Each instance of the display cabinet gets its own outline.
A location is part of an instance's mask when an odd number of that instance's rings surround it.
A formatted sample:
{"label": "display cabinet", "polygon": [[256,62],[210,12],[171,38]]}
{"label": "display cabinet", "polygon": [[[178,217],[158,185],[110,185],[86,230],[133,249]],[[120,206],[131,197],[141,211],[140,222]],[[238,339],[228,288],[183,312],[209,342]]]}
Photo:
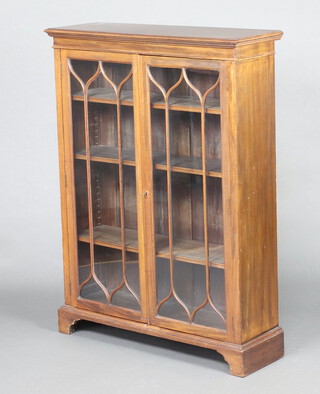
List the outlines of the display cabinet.
{"label": "display cabinet", "polygon": [[71,333],[77,320],[86,320],[213,349],[222,354],[234,375],[244,376],[283,356],[283,331],[278,327],[274,107],[274,41],[281,38],[281,31],[113,24],[95,23],[45,30],[54,40],[59,140],[65,286],[65,305],[59,309],[60,332]]}

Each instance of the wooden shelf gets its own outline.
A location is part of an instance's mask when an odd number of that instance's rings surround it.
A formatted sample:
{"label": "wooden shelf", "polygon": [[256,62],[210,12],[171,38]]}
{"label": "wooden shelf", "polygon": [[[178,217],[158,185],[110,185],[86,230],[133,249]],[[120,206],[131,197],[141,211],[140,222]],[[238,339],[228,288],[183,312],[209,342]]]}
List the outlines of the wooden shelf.
{"label": "wooden shelf", "polygon": [[[174,256],[175,260],[194,264],[205,265],[205,256],[204,243],[199,241],[191,240],[180,240],[174,240]],[[121,249],[121,232],[119,227],[105,225],[94,227],[94,243],[101,246],[110,247],[117,249]],[[211,243],[209,246],[209,250],[210,266],[224,269],[224,249],[223,245]],[[159,257],[169,259],[168,237],[160,234],[156,234],[156,256]],[[126,250],[133,252],[138,253],[138,235],[137,230],[127,229],[125,230],[126,240]],[[89,230],[84,230],[79,236],[80,241],[88,243],[89,241]]]}
{"label": "wooden shelf", "polygon": [[[169,110],[179,111],[194,112],[200,113],[201,111],[200,102],[198,98],[189,96],[189,97],[178,96],[176,97],[172,96],[169,100]],[[207,98],[205,108],[205,112],[209,114],[221,114],[219,98]],[[159,109],[165,109],[165,105],[162,97],[155,97],[152,101],[152,108]]]}
{"label": "wooden shelf", "polygon": [[[201,158],[195,157],[180,156],[172,155],[171,160],[171,170],[174,172],[179,172],[200,175],[202,175],[202,162]],[[90,147],[90,156],[92,161],[119,164],[118,153],[118,148],[102,145],[98,145]],[[221,160],[207,160],[207,176],[222,178],[221,169]],[[134,149],[122,149],[123,161],[123,165],[135,166]],[[161,170],[167,170],[166,162],[166,158],[164,154],[156,154],[154,160],[154,168]],[[84,149],[75,154],[75,158],[81,160],[86,160],[86,153]]]}
{"label": "wooden shelf", "polygon": [[[191,174],[202,175],[202,159],[199,157],[183,156],[171,155],[171,170],[174,172],[179,172]],[[221,160],[217,160],[207,159],[207,176],[217,177],[222,178],[221,167]],[[165,154],[156,154],[154,158],[154,165],[156,169],[163,170],[167,170],[166,162],[166,158]]]}
{"label": "wooden shelf", "polygon": [[[171,96],[169,101],[170,105],[170,110],[179,111],[195,112],[200,113],[201,109],[199,99],[195,97],[187,97],[179,96],[175,97]],[[116,105],[115,91],[104,88],[93,88],[88,90],[88,101],[90,102]],[[206,113],[211,114],[221,114],[220,106],[220,102],[218,98],[207,98],[206,103]],[[162,96],[159,94],[151,92],[151,107],[157,109],[165,109],[165,105]],[[121,105],[128,106],[133,106],[133,92],[129,90],[123,90],[121,93]],[[84,101],[83,93],[80,91],[73,94],[72,98],[76,101]]]}
{"label": "wooden shelf", "polygon": [[[88,101],[90,102],[106,104],[112,104],[116,105],[116,101],[115,94],[114,90],[103,88],[93,88],[88,90]],[[122,90],[120,98],[121,100],[121,104],[127,106],[133,106],[133,92],[128,90]],[[78,101],[84,101],[83,91],[78,91],[73,96],[73,100]]]}
{"label": "wooden shelf", "polygon": [[[120,227],[104,225],[94,227],[94,241],[95,245],[104,246],[122,250],[121,241],[121,231]],[[138,253],[138,241],[137,230],[127,229],[125,230],[126,242],[126,250],[133,252]],[[89,242],[89,232],[87,228],[79,236],[79,240],[83,242]]]}
{"label": "wooden shelf", "polygon": [[[98,145],[90,147],[90,157],[92,161],[119,164],[118,153],[118,148],[104,145]],[[124,165],[135,166],[135,162],[134,151],[133,149],[128,149],[122,148],[123,163]],[[81,150],[75,154],[75,159],[86,160],[86,154],[85,150]]]}
{"label": "wooden shelf", "polygon": [[[95,261],[95,266],[97,266],[104,267],[105,265],[116,264],[121,265],[122,263],[122,259],[117,259],[119,260],[113,260],[99,261]],[[130,260],[126,259],[126,264],[139,264],[139,260]],[[91,264],[87,264],[83,265],[79,265],[79,268],[88,268],[90,269]]]}
{"label": "wooden shelf", "polygon": [[[174,242],[174,256],[175,260],[196,264],[205,265],[205,255],[204,242],[191,240],[187,240],[175,239]],[[219,268],[224,268],[224,249],[223,245],[211,243],[209,245],[209,258],[210,262],[209,265]],[[156,256],[169,259],[169,252],[168,237],[163,235],[156,234]]]}

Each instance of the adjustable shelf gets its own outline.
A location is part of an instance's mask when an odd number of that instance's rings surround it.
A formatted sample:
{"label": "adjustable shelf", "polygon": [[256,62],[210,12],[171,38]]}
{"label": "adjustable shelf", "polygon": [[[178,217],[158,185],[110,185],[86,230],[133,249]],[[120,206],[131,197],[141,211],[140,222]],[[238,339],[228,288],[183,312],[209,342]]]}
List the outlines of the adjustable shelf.
{"label": "adjustable shelf", "polygon": [[[175,111],[195,112],[200,113],[201,109],[198,97],[181,97],[171,97],[169,104],[169,109]],[[117,103],[114,90],[103,88],[92,88],[88,90],[88,102],[106,104],[116,105]],[[219,98],[210,98],[206,99],[205,113],[212,114],[221,114]],[[128,106],[134,106],[133,91],[122,90],[120,96],[121,105]],[[150,96],[152,105],[150,107],[165,110],[165,104],[160,94],[152,93],[151,91]],[[72,95],[73,101],[84,101],[83,91],[77,91]]]}
{"label": "adjustable shelf", "polygon": [[[202,162],[201,158],[195,157],[180,156],[172,155],[171,158],[171,171],[192,174],[202,175]],[[92,161],[119,164],[118,152],[118,148],[102,145],[90,146],[90,158]],[[208,160],[207,162],[207,176],[222,178],[221,169],[221,160]],[[134,149],[122,149],[123,165],[135,166],[134,155]],[[159,154],[154,157],[154,168],[160,170],[167,170],[165,155]],[[75,158],[81,160],[86,160],[86,154],[85,150],[75,153]]]}
{"label": "adjustable shelf", "polygon": [[[118,148],[104,145],[99,145],[95,146],[90,146],[90,158],[92,161],[119,164]],[[123,164],[130,166],[135,166],[134,150],[130,149],[123,148],[122,151]],[[75,158],[81,160],[86,160],[86,150],[81,150],[75,154]]]}
{"label": "adjustable shelf", "polygon": [[[192,174],[202,175],[202,160],[200,157],[184,156],[171,155],[171,171]],[[221,169],[221,160],[216,159],[216,160],[211,159],[207,159],[206,167],[208,176],[222,178]],[[166,156],[163,154],[156,154],[154,158],[154,165],[155,169],[167,171],[166,159]]]}
{"label": "adjustable shelf", "polygon": [[[88,101],[94,103],[109,104],[116,105],[117,103],[114,90],[103,88],[92,88],[88,90]],[[133,106],[134,103],[133,98],[133,91],[122,90],[120,97],[121,105],[128,106]],[[83,91],[77,91],[72,96],[73,100],[78,101],[84,101]]]}
{"label": "adjustable shelf", "polygon": [[[193,112],[200,113],[202,110],[200,106],[199,99],[196,97],[176,97],[172,96],[174,97],[170,97],[169,104],[169,110],[178,111]],[[205,105],[205,113],[210,114],[221,114],[219,98],[207,98]],[[151,98],[152,108],[159,109],[165,109],[165,104],[162,99],[158,99],[156,98]]]}
{"label": "adjustable shelf", "polygon": [[[195,264],[205,265],[205,252],[203,242],[178,239],[174,241],[174,260]],[[110,247],[122,250],[121,235],[121,228],[106,225],[102,225],[93,228],[94,240],[94,244],[101,246]],[[211,243],[209,246],[209,265],[218,268],[224,269],[223,245],[220,245]],[[168,236],[156,234],[156,257],[169,258]],[[129,229],[125,229],[126,250],[132,252],[138,252],[138,234],[136,230]],[[88,229],[81,232],[78,237],[79,241],[89,243],[89,233]]]}

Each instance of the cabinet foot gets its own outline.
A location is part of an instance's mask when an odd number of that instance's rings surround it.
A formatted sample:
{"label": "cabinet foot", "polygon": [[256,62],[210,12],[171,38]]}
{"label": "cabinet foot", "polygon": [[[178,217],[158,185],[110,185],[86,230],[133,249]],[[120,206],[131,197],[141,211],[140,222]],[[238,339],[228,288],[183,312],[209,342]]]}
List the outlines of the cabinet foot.
{"label": "cabinet foot", "polygon": [[279,327],[278,327],[242,345],[229,346],[228,349],[216,349],[224,358],[229,365],[231,375],[240,377],[244,377],[254,372],[283,357],[284,353],[284,337],[283,330]]}
{"label": "cabinet foot", "polygon": [[75,332],[76,328],[76,324],[80,319],[75,318],[75,316],[69,313],[68,314],[68,309],[66,309],[63,305],[58,311],[58,320],[59,332],[62,333],[69,335]]}
{"label": "cabinet foot", "polygon": [[265,366],[281,358],[284,353],[284,336],[283,331],[280,327],[276,327],[257,337],[241,345],[185,333],[151,325],[145,323],[103,314],[66,305],[61,307],[58,312],[59,316],[59,331],[66,334],[74,333],[76,322],[80,320],[85,320],[97,323],[159,337],[190,344],[214,350],[221,354],[229,365],[231,374],[240,377],[244,377]]}

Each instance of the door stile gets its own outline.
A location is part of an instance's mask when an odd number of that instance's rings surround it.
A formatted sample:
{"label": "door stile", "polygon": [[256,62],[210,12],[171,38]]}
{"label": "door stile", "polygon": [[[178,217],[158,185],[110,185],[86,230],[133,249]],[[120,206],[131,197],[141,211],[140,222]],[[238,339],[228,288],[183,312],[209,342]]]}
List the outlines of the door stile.
{"label": "door stile", "polygon": [[62,89],[61,96],[61,108],[64,126],[61,131],[64,145],[64,153],[59,150],[60,160],[63,160],[64,167],[62,168],[63,174],[61,183],[62,185],[62,196],[61,203],[66,205],[66,210],[62,212],[62,222],[66,221],[66,241],[63,248],[67,247],[68,255],[66,256],[67,260],[65,271],[67,271],[67,275],[65,278],[65,301],[67,305],[77,306],[77,301],[78,285],[77,281],[78,275],[78,264],[76,220],[75,194],[74,185],[73,154],[72,125],[72,117],[70,109],[70,80],[67,63],[67,52],[61,49],[60,57],[56,64],[61,74],[61,85]]}
{"label": "door stile", "polygon": [[[56,56],[57,75],[61,74],[61,79],[57,80],[58,92],[61,91],[61,97],[57,96],[58,115],[60,160],[62,204],[62,218],[64,237],[65,284],[65,304],[87,309],[94,309],[99,312],[145,322],[147,318],[146,282],[144,272],[144,257],[139,255],[139,267],[141,298],[141,308],[139,312],[114,305],[101,305],[93,301],[79,298],[78,244],[75,186],[73,134],[73,126],[71,104],[71,95],[70,78],[68,64],[68,57],[88,61],[109,61],[119,63],[130,61],[134,75],[136,70],[135,60],[132,56],[114,55],[91,53],[89,57],[86,53],[79,51],[61,50],[61,54],[57,49]],[[94,243],[91,200],[91,157],[88,138],[89,129],[87,109],[88,101],[85,93],[84,100],[86,146],[86,175],[88,180],[87,191],[88,198],[89,230],[90,261],[91,269],[94,262]],[[124,227],[124,203],[125,199],[122,185],[123,181],[122,176],[124,171],[121,141],[121,121],[120,116],[121,104],[118,96],[116,105],[117,111],[117,127],[120,175],[118,184],[122,187],[121,200],[121,233],[123,264],[126,265],[126,247]],[[137,76],[133,75],[134,97],[134,107],[138,106],[138,91]],[[144,248],[141,242],[140,230],[142,226],[139,212],[137,218],[139,243],[139,254]],[[138,183],[140,165],[140,161],[136,169],[136,178]],[[138,117],[136,107],[134,113],[135,118]],[[135,138],[135,147],[139,144]],[[139,160],[139,153],[136,158]],[[136,203],[140,203],[139,198]]]}
{"label": "door stile", "polygon": [[[166,146],[166,164],[165,168],[168,199],[168,255],[167,259],[170,260],[170,283],[171,291],[160,305],[157,304],[156,255],[156,240],[155,220],[154,201],[156,197],[154,194],[153,175],[154,166],[153,159],[152,132],[150,97],[151,97],[149,67],[158,67],[197,68],[200,62],[187,59],[183,60],[179,59],[144,56],[139,56],[139,74],[140,92],[144,92],[140,99],[141,109],[143,115],[139,130],[142,134],[140,149],[145,151],[140,153],[144,158],[144,163],[147,165],[145,171],[142,175],[146,188],[141,187],[141,191],[147,190],[149,195],[144,198],[145,249],[144,251],[148,280],[149,320],[153,325],[204,336],[216,338],[222,340],[226,338],[226,331],[219,328],[196,325],[158,315],[161,306],[174,291],[173,280],[173,263],[174,261],[172,225],[173,218],[171,214],[172,203],[171,198],[171,174],[172,166],[170,158],[170,154],[171,148],[169,142],[170,138],[169,102],[165,99],[163,106],[165,117],[164,125]],[[206,220],[208,213],[206,201],[203,208],[205,240],[205,252],[206,258],[204,264],[206,266],[207,278],[206,289],[207,301],[209,297],[210,284],[208,284],[209,251],[208,232],[208,224]],[[205,100],[207,96],[204,96],[200,112],[201,122],[202,149],[204,152],[206,146],[205,135]],[[206,183],[206,179],[207,173],[205,152],[201,158],[202,166],[202,170],[200,175],[203,180],[203,192],[207,194]],[[200,67],[208,70],[212,69],[221,71],[221,62],[207,61],[202,61]],[[190,312],[188,315],[190,321],[195,315]],[[173,87],[172,90],[181,83],[180,79]],[[157,82],[150,79],[154,84]],[[168,96],[165,92],[164,96]]]}
{"label": "door stile", "polygon": [[240,229],[238,214],[239,209],[238,205],[239,201],[238,194],[238,168],[237,149],[236,106],[236,66],[235,62],[223,62],[221,72],[221,106],[222,108],[221,125],[222,164],[223,178],[222,186],[223,190],[223,211],[224,227],[225,259],[226,312],[226,316],[227,340],[235,343],[241,343],[240,282],[239,251],[239,234],[237,229]]}
{"label": "door stile", "polygon": [[152,307],[154,303],[152,299],[153,295],[153,289],[155,285],[155,275],[152,268],[152,261],[154,254],[154,232],[149,230],[153,228],[153,214],[152,164],[151,143],[150,136],[148,132],[150,119],[147,109],[148,98],[144,93],[147,91],[146,86],[145,68],[143,64],[143,58],[139,55],[133,55],[134,93],[135,107],[134,105],[135,133],[136,167],[136,176],[138,223],[138,233],[140,264],[141,308],[142,316],[149,324],[152,313]]}
{"label": "door stile", "polygon": [[59,164],[61,198],[60,197],[61,211],[62,232],[63,246],[63,257],[64,265],[63,263],[64,271],[64,289],[65,303],[70,305],[71,301],[70,271],[69,262],[69,253],[68,230],[68,219],[67,196],[65,170],[65,142],[63,114],[63,94],[61,68],[61,49],[54,49],[55,68],[56,100],[57,114],[58,136]]}

